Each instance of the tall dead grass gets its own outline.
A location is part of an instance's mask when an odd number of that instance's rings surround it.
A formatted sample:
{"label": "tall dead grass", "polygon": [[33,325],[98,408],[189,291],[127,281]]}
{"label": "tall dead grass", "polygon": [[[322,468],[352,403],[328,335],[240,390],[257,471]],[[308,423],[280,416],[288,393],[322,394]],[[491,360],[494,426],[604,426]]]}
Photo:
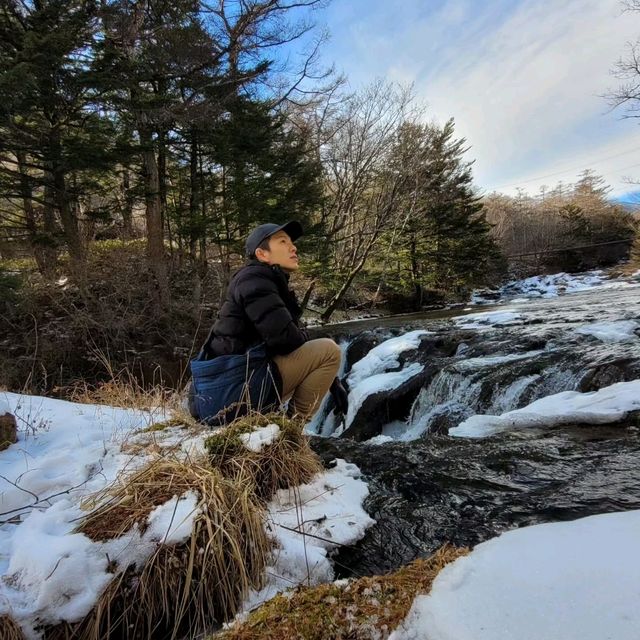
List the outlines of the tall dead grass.
{"label": "tall dead grass", "polygon": [[10,617],[6,615],[0,615],[0,638],[3,640],[25,640],[25,637],[22,631],[16,622]]}
{"label": "tall dead grass", "polygon": [[[308,482],[316,474],[322,470],[321,461],[311,449],[303,432],[304,424],[300,421],[276,412],[265,416],[255,413],[235,420],[232,424],[209,437],[205,442],[205,447],[209,455],[212,465],[228,478],[253,485],[256,495],[262,500],[268,500],[280,489],[297,486]],[[265,446],[259,451],[252,451],[246,448],[239,436],[265,426],[275,423],[279,428],[279,434],[271,444]]]}
{"label": "tall dead grass", "polygon": [[114,579],[90,614],[78,625],[61,625],[51,639],[72,638],[95,640],[107,638],[173,638],[204,633],[236,613],[249,588],[260,588],[269,547],[263,524],[263,514],[250,487],[226,478],[203,462],[160,459],[108,492],[104,503],[82,522],[78,530],[94,540],[105,540],[120,536],[136,525],[143,531],[151,510],[175,496],[194,490],[199,497],[198,510],[191,537],[182,545],[161,545],[142,567],[134,569],[117,566],[117,559],[113,559]]}

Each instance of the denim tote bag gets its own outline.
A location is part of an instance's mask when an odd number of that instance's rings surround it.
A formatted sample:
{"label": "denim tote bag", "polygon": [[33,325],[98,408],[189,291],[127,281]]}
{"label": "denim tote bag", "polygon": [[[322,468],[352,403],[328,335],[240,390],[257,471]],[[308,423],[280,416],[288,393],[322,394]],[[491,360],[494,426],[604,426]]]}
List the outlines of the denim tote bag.
{"label": "denim tote bag", "polygon": [[248,350],[245,354],[221,356],[204,361],[202,351],[191,363],[192,382],[189,401],[191,413],[196,418],[213,426],[219,426],[245,414],[250,410],[261,411],[268,411],[278,407],[281,389],[280,375],[276,365],[268,358],[263,343]]}

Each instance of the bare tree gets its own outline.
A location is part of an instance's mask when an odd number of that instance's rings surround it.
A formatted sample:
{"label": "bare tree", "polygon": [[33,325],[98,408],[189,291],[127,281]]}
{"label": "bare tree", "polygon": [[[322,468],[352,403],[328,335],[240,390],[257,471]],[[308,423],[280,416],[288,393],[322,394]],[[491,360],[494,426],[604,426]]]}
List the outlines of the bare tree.
{"label": "bare tree", "polygon": [[325,129],[324,142],[320,153],[324,168],[327,194],[326,204],[321,214],[321,223],[326,230],[328,243],[322,249],[330,253],[336,284],[335,289],[322,314],[323,321],[327,321],[338,306],[384,232],[396,223],[402,175],[389,171],[389,156],[402,123],[413,116],[411,90],[379,80],[362,91],[345,100],[331,117],[322,116]]}

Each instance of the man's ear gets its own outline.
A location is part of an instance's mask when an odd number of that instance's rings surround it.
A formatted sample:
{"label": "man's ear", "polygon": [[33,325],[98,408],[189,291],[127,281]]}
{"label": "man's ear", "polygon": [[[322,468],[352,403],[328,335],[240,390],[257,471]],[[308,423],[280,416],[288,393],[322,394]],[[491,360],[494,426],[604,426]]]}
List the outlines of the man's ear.
{"label": "man's ear", "polygon": [[258,260],[262,262],[268,263],[269,261],[269,251],[265,250],[261,248],[257,248],[255,251],[255,255]]}

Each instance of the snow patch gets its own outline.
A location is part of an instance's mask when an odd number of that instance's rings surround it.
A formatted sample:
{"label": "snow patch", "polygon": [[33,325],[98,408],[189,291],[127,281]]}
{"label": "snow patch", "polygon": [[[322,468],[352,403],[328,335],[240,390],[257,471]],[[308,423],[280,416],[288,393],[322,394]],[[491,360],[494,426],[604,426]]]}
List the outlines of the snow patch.
{"label": "snow patch", "polygon": [[264,427],[259,428],[249,433],[240,434],[240,438],[246,448],[255,452],[259,452],[263,447],[271,444],[276,440],[280,433],[280,427],[275,424],[270,424]]}
{"label": "snow patch", "polygon": [[360,360],[353,365],[347,379],[351,389],[372,376],[400,366],[399,355],[406,351],[419,348],[422,336],[433,334],[425,330],[416,330],[385,341],[372,349]]}
{"label": "snow patch", "polygon": [[640,535],[640,510],[589,517],[574,521],[533,526],[511,531],[477,546],[470,555],[460,558],[443,569],[434,582],[430,594],[418,596],[403,624],[390,636],[389,640],[504,640],[579,640],[637,640],[640,627],[640,609],[637,604],[640,591],[640,554],[636,551]]}
{"label": "snow patch", "polygon": [[360,479],[360,472],[357,466],[337,459],[335,468],[320,475],[312,482],[292,489],[280,490],[268,505],[268,529],[279,547],[274,553],[272,564],[266,568],[267,584],[260,592],[252,591],[243,605],[243,611],[247,612],[281,592],[301,584],[315,585],[334,580],[333,568],[329,556],[342,545],[350,545],[362,538],[367,528],[376,523],[361,507],[368,494],[367,484]]}
{"label": "snow patch", "polygon": [[148,517],[148,527],[144,534],[145,538],[165,544],[180,544],[184,542],[192,535],[194,519],[202,512],[197,508],[198,496],[194,491],[188,491],[180,497],[176,496],[154,509]]}
{"label": "snow patch", "polygon": [[511,326],[523,323],[521,314],[509,309],[495,311],[483,312],[453,317],[453,321],[464,329],[482,329],[493,326]]}
{"label": "snow patch", "polygon": [[637,332],[640,327],[640,323],[632,320],[622,320],[603,323],[596,323],[581,325],[575,329],[575,333],[592,336],[604,342],[625,342],[639,338]]}
{"label": "snow patch", "polygon": [[485,437],[501,431],[531,427],[547,427],[571,423],[604,424],[616,422],[624,418],[629,412],[640,410],[640,380],[617,383],[594,392],[584,393],[573,391],[566,391],[539,399],[525,407],[499,415],[476,415],[469,418],[456,427],[449,429],[449,435],[461,437]]}

